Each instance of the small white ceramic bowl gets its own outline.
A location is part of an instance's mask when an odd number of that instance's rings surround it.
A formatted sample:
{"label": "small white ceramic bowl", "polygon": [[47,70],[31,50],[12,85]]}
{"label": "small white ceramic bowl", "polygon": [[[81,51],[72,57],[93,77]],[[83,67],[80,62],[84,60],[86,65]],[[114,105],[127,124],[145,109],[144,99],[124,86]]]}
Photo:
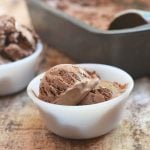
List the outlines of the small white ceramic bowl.
{"label": "small white ceramic bowl", "polygon": [[123,109],[123,107],[129,95],[133,88],[134,83],[132,77],[124,71],[118,68],[106,65],[96,64],[80,64],[78,65],[90,71],[96,71],[97,75],[98,73],[102,79],[110,81],[115,81],[123,84],[126,83],[128,84],[126,91],[119,96],[108,101],[96,104],[79,106],[67,106],[48,103],[41,100],[36,97],[35,94],[38,95],[39,91],[39,87],[40,81],[44,74],[42,74],[33,79],[30,83],[27,89],[28,94],[31,99],[32,99],[34,103],[39,109],[45,121],[48,128],[54,133],[60,136],[73,139],[84,139],[93,138],[104,134],[110,131],[117,126],[117,125],[120,120],[120,116]]}
{"label": "small white ceramic bowl", "polygon": [[35,52],[31,55],[27,57],[17,61],[6,64],[0,65],[0,96],[2,96],[15,93],[21,90],[26,87],[33,78],[35,74],[35,70],[37,65],[38,59],[39,56],[42,51],[42,49],[43,47],[41,42],[40,41],[37,45]]}

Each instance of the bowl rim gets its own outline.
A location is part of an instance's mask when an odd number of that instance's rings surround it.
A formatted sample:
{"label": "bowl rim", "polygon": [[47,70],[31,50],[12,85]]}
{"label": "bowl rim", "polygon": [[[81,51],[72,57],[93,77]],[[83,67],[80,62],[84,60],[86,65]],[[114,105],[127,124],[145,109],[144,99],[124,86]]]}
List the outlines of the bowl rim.
{"label": "bowl rim", "polygon": [[19,65],[20,64],[25,63],[31,60],[35,57],[36,57],[42,52],[43,46],[42,42],[40,41],[38,41],[36,45],[35,51],[30,55],[26,57],[16,61],[4,64],[2,64],[0,65],[0,69],[4,69],[5,67],[5,70],[7,66],[7,68],[10,67],[15,67],[15,65]]}
{"label": "bowl rim", "polygon": [[125,99],[123,98],[126,98],[131,92],[134,86],[134,82],[133,79],[128,73],[121,69],[117,67],[103,64],[89,63],[82,63],[80,64],[76,64],[74,65],[84,66],[82,67],[89,65],[94,65],[104,67],[120,70],[122,72],[127,76],[128,76],[129,80],[129,82],[127,88],[125,92],[121,93],[122,94],[118,96],[107,101],[102,102],[100,103],[85,105],[77,105],[73,106],[54,104],[43,101],[34,95],[36,94],[33,93],[32,86],[33,82],[34,82],[44,75],[45,72],[40,74],[37,76],[28,84],[27,89],[27,93],[31,100],[38,105],[40,105],[39,103],[50,106],[61,108],[74,109],[85,108],[90,106],[91,107],[96,107],[100,105],[107,104],[118,101],[121,101]]}

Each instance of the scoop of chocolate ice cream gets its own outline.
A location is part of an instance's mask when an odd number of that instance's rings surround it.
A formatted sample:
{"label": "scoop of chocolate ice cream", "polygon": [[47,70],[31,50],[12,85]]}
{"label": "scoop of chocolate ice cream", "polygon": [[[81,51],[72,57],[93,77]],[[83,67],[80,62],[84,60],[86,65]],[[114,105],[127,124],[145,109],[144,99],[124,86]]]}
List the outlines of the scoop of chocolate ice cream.
{"label": "scoop of chocolate ice cream", "polygon": [[67,64],[60,64],[62,65],[58,65],[48,70],[45,74],[41,81],[39,89],[39,95],[38,97],[43,100],[48,102],[53,103],[67,105],[77,105],[80,101],[84,97],[88,94],[88,92],[96,86],[99,80],[99,78],[95,76],[90,74],[85,70],[75,65]]}
{"label": "scoop of chocolate ice cream", "polygon": [[106,101],[112,98],[112,91],[106,88],[99,87],[98,89],[94,89],[89,92],[87,96],[83,98],[83,100],[78,104],[81,105],[85,105],[94,104]]}
{"label": "scoop of chocolate ice cream", "polygon": [[85,105],[94,104],[106,101],[111,99],[112,98],[119,96],[122,92],[124,92],[126,88],[126,84],[120,84],[116,82],[112,82],[103,80],[99,80],[99,82],[95,88],[96,89],[91,90],[83,99],[79,104],[80,105]]}
{"label": "scoop of chocolate ice cream", "polygon": [[5,15],[1,16],[0,17],[0,56],[4,59],[10,60],[7,62],[15,61],[21,59],[30,55],[35,51],[36,46],[38,38],[34,31],[22,25],[18,24],[16,20],[12,17]]}
{"label": "scoop of chocolate ice cream", "polygon": [[121,84],[117,82],[106,81],[104,80],[100,80],[100,81],[96,88],[99,88],[100,87],[109,89],[112,93],[112,97],[117,97],[118,96],[125,91],[127,84]]}

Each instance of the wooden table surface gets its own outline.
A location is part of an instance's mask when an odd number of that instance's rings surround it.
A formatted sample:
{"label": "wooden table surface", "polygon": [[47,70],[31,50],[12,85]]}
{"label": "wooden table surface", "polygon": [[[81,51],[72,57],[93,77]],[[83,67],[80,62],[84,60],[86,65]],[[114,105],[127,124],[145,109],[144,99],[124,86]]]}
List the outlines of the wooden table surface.
{"label": "wooden table surface", "polygon": [[[25,90],[12,96],[0,97],[0,150],[59,150],[150,150],[150,78],[146,77],[135,81],[135,86],[134,90],[129,98],[127,103],[120,123],[117,128],[112,131],[104,136],[93,139],[87,140],[70,140],[59,137],[47,130],[40,116],[38,111],[33,104],[27,95]],[[21,22],[25,24],[30,25],[28,14],[23,0],[0,0],[0,14],[5,13],[10,14],[14,16]],[[43,71],[49,67],[59,63],[72,63],[72,61],[68,58],[59,52],[51,48],[46,47],[43,55],[45,59],[43,60],[39,70],[39,72]]]}

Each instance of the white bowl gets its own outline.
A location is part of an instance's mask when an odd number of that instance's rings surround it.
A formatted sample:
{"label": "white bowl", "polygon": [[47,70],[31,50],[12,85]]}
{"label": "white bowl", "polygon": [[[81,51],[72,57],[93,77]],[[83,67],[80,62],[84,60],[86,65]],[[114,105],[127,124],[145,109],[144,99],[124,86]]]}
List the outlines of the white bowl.
{"label": "white bowl", "polygon": [[43,48],[42,43],[39,42],[35,51],[33,54],[27,57],[17,61],[6,64],[0,65],[0,96],[5,95],[12,94],[21,90],[27,86],[28,84],[33,78],[35,74],[38,58]]}
{"label": "white bowl", "polygon": [[44,74],[41,74],[32,80],[29,85],[27,89],[28,94],[31,99],[32,99],[34,103],[39,109],[45,121],[48,128],[54,133],[60,136],[73,139],[84,139],[93,138],[104,134],[110,131],[117,126],[117,125],[120,120],[120,116],[123,109],[123,107],[129,95],[133,88],[134,83],[132,77],[124,71],[118,68],[106,65],[96,64],[79,64],[79,66],[91,71],[95,71],[100,75],[102,79],[110,81],[115,81],[123,84],[126,83],[128,84],[126,91],[119,96],[108,101],[96,104],[79,106],[67,106],[48,103],[41,100],[36,97],[35,94],[38,95],[39,91],[39,87],[40,81]]}

